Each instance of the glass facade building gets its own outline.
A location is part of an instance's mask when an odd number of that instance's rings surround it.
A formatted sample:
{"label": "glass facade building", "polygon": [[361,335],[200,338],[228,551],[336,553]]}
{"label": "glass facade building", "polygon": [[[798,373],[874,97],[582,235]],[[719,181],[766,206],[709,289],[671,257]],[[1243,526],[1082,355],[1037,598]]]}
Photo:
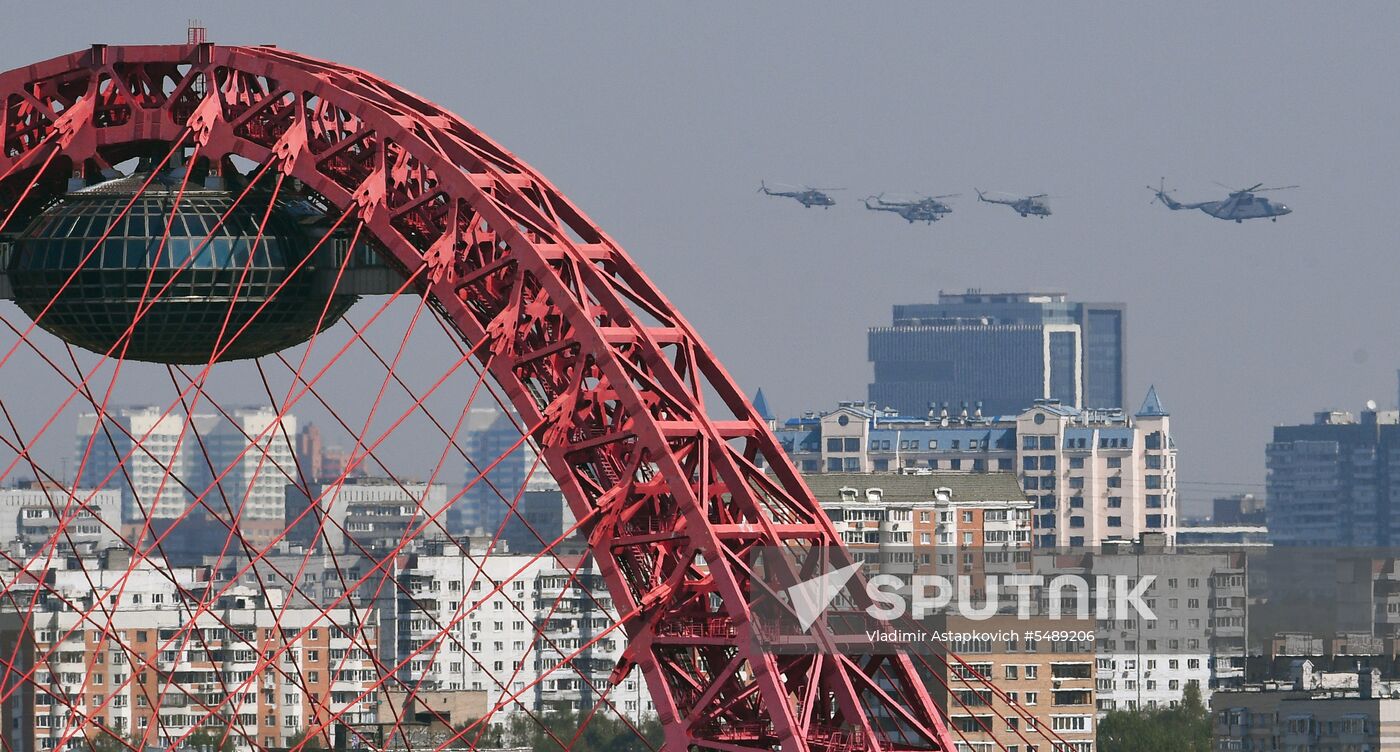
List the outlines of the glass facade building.
{"label": "glass facade building", "polygon": [[983,414],[1018,414],[1039,399],[1057,399],[1061,404],[1091,409],[1124,408],[1125,387],[1125,306],[1120,303],[1072,303],[1064,293],[969,293],[940,295],[937,303],[894,306],[891,326],[871,328],[868,335],[869,357],[875,370],[868,397],[872,403],[918,417],[947,408],[953,415],[980,406]]}
{"label": "glass facade building", "polygon": [[[268,212],[266,197],[259,201],[255,192],[235,208],[233,193],[189,183],[180,194],[180,181],[164,173],[136,196],[148,176],[140,173],[69,193],[34,219],[13,241],[4,271],[15,303],[33,319],[43,311],[39,326],[64,340],[94,352],[150,362],[203,364],[218,350],[218,360],[237,360],[271,353],[307,340],[318,327],[333,324],[356,299],[353,295],[336,295],[327,309],[327,294],[316,294],[313,263],[299,266],[312,246],[304,230],[279,206]],[[123,344],[123,335],[131,328],[130,342]],[[266,214],[262,237],[258,230]]]}

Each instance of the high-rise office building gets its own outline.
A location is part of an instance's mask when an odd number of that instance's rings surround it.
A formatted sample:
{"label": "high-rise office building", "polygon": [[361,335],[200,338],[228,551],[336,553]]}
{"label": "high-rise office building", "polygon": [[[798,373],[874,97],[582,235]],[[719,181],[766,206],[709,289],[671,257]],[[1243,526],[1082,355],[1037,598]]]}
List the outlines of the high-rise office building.
{"label": "high-rise office building", "polygon": [[1400,412],[1369,409],[1359,415],[1341,411],[1317,412],[1312,424],[1275,427],[1272,441],[1266,450],[1268,472],[1266,513],[1270,540],[1274,545],[1299,546],[1388,546],[1400,541],[1400,504],[1395,501],[1400,492]]}
{"label": "high-rise office building", "polygon": [[1125,306],[1120,303],[1078,303],[1069,301],[1064,293],[983,293],[974,289],[962,294],[939,293],[938,303],[893,306],[892,326],[870,328],[867,353],[874,366],[874,379],[869,388],[869,401],[911,416],[925,415],[934,407],[981,407],[985,414],[1018,414],[1039,399],[1055,399],[1068,406],[1098,409],[1125,408]]}
{"label": "high-rise office building", "polygon": [[460,443],[471,460],[465,468],[465,486],[459,501],[454,504],[452,526],[453,532],[494,538],[509,516],[512,506],[520,507],[524,492],[557,490],[558,486],[543,463],[536,459],[537,455],[533,443],[521,440],[521,431],[514,416],[492,409],[472,409]]}

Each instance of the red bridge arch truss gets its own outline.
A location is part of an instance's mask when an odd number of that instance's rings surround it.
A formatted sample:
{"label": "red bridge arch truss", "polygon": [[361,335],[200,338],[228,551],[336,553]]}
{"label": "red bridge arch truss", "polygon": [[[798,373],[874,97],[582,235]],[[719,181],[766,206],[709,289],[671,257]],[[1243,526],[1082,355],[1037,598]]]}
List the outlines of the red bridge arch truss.
{"label": "red bridge arch truss", "polygon": [[[583,527],[626,630],[629,646],[615,677],[639,668],[650,688],[670,749],[950,749],[948,730],[907,655],[775,655],[755,648],[745,555],[757,545],[840,546],[839,537],[762,420],[695,332],[616,243],[538,174],[454,114],[365,72],[271,48],[204,45],[93,47],[0,75],[0,187],[12,200],[46,164],[69,165],[75,174],[111,166],[130,144],[190,140],[210,160],[231,154],[274,167],[355,216],[402,270],[418,276],[431,304],[475,352],[518,412]],[[660,626],[683,622],[723,626],[685,635]],[[895,742],[880,728],[891,720],[905,730]]]}

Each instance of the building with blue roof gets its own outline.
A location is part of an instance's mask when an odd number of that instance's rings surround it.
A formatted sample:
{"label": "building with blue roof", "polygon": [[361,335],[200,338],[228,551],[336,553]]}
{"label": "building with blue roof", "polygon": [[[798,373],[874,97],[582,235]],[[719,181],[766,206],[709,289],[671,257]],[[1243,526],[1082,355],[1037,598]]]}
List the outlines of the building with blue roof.
{"label": "building with blue roof", "polygon": [[841,402],[835,409],[787,420],[776,429],[781,444],[801,472],[813,476],[826,473],[1015,473],[1034,509],[1034,539],[1037,546],[1091,546],[1110,539],[1134,539],[1146,533],[1161,533],[1169,544],[1175,541],[1177,525],[1176,447],[1172,437],[1170,417],[1154,387],[1138,412],[1131,416],[1121,409],[1082,409],[1044,398],[1018,414],[992,416],[973,411],[940,409],[936,415],[916,418],[865,402]]}

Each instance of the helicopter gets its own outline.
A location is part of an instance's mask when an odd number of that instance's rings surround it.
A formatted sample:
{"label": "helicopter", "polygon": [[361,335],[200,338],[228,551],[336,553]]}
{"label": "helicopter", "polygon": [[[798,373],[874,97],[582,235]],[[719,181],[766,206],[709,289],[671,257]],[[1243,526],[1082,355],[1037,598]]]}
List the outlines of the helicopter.
{"label": "helicopter", "polygon": [[[917,221],[923,221],[930,224],[941,219],[943,215],[951,213],[952,209],[940,199],[955,197],[961,194],[948,194],[940,196],[925,196],[913,201],[886,201],[881,194],[864,199],[866,209],[874,211],[883,211],[896,213],[911,224]],[[873,198],[875,205],[870,203]]]}
{"label": "helicopter", "polygon": [[981,201],[1009,206],[1022,217],[1033,215],[1043,218],[1052,215],[1047,200],[1048,194],[1038,194],[1030,196],[1007,199],[988,198],[980,189],[975,189]]}
{"label": "helicopter", "polygon": [[824,191],[844,190],[839,188],[816,189],[804,186],[802,190],[786,191],[773,191],[768,189],[762,180],[759,192],[771,196],[788,197],[796,200],[806,208],[817,206],[825,208],[835,205],[835,201]]}
{"label": "helicopter", "polygon": [[1292,209],[1281,202],[1275,202],[1255,194],[1269,191],[1290,189],[1299,187],[1295,185],[1267,188],[1262,188],[1262,182],[1245,189],[1232,189],[1226,186],[1221,185],[1231,192],[1225,200],[1191,203],[1183,203],[1173,200],[1165,188],[1164,177],[1157,188],[1148,187],[1155,195],[1154,201],[1160,201],[1171,210],[1183,210],[1198,209],[1214,218],[1242,223],[1245,219],[1268,218],[1276,223],[1278,217],[1291,213]]}

